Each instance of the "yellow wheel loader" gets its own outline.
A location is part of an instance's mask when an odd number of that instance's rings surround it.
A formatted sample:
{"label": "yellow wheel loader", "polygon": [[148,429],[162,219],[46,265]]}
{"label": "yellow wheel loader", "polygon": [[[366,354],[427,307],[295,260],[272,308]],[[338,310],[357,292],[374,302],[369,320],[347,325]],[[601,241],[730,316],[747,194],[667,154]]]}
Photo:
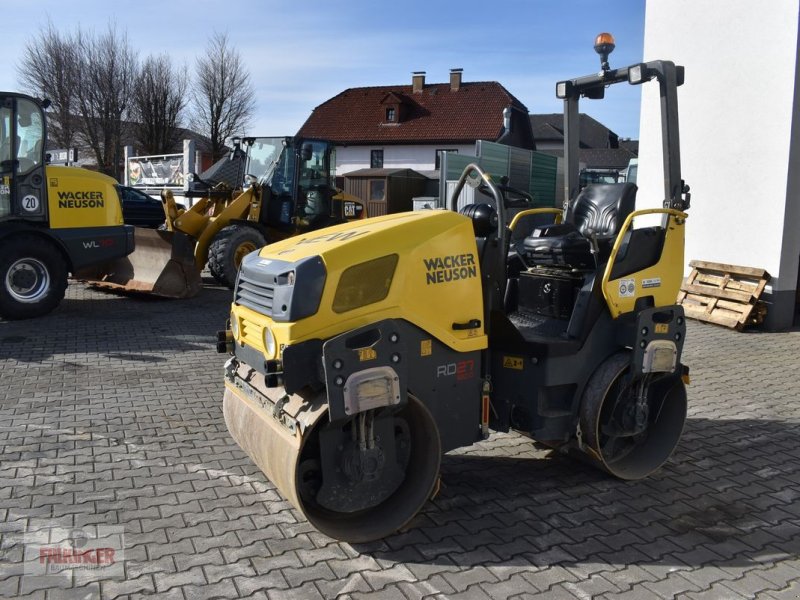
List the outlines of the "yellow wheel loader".
{"label": "yellow wheel loader", "polygon": [[114,263],[101,266],[83,275],[94,283],[111,287],[150,292],[158,295],[175,296],[177,291],[168,285],[177,278],[163,278],[163,268],[176,255],[193,254],[194,260],[184,275],[192,284],[184,295],[193,295],[199,289],[200,273],[206,265],[217,282],[232,288],[243,257],[272,241],[280,240],[329,225],[365,218],[366,212],[360,199],[334,189],[335,156],[333,144],[324,140],[294,139],[290,137],[249,137],[239,141],[232,154],[245,153],[243,161],[245,176],[235,175],[237,189],[205,181],[194,174],[190,175],[191,187],[187,195],[201,198],[186,211],[177,205],[169,190],[161,194],[165,209],[165,231],[136,230],[136,252]]}
{"label": "yellow wheel loader", "polygon": [[[225,365],[223,411],[230,434],[282,493],[319,531],[343,541],[360,542],[388,536],[408,523],[437,489],[441,454],[488,437],[489,431],[518,431],[561,451],[575,454],[622,480],[643,478],[666,462],[679,441],[686,416],[688,369],[680,360],[686,329],[682,308],[674,304],[683,272],[684,226],[690,197],[680,175],[676,88],[683,83],[683,68],[661,60],[611,70],[606,59],[613,42],[606,34],[595,44],[603,59],[601,72],[557,83],[557,96],[565,101],[565,209],[527,209],[511,217],[505,192],[492,176],[473,163],[464,170],[447,209],[395,214],[343,225],[268,246],[244,258],[236,284],[228,329],[219,333],[218,350],[234,354]],[[661,93],[665,182],[663,208],[636,210],[634,184],[592,184],[580,190],[578,162],[578,99],[602,98],[607,87],[623,82],[636,85],[653,80]],[[513,235],[526,215],[557,213],[562,222],[532,227],[528,235]],[[492,200],[466,206],[456,213],[457,199],[466,184],[483,190]],[[633,228],[633,221],[654,214],[656,224]]]}
{"label": "yellow wheel loader", "polygon": [[56,307],[64,296],[68,274],[129,254],[134,249],[134,227],[124,225],[115,181],[110,177],[83,169],[45,165],[46,123],[42,103],[31,97],[19,93],[0,92],[0,317],[11,319],[36,317],[47,313]]}

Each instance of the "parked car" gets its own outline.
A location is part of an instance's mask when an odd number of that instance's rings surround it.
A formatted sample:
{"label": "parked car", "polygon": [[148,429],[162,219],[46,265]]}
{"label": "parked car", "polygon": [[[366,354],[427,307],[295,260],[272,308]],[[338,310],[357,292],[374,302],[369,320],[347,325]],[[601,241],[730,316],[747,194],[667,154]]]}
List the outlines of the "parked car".
{"label": "parked car", "polygon": [[165,220],[164,210],[161,200],[149,195],[138,189],[126,186],[117,186],[121,202],[124,222],[134,226],[156,228],[164,224]]}

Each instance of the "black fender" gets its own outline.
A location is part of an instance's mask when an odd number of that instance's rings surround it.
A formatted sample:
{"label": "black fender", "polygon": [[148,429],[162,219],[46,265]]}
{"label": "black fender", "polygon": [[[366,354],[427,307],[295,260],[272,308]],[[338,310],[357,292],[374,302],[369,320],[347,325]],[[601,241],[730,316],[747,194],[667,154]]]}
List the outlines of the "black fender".
{"label": "black fender", "polygon": [[129,225],[82,228],[53,229],[31,223],[18,221],[10,221],[0,225],[0,241],[22,233],[38,236],[55,246],[61,253],[66,261],[70,272],[94,265],[100,264],[126,256],[134,250],[134,227]]}
{"label": "black fender", "polygon": [[[456,352],[422,329],[403,319],[386,319],[342,334],[326,341],[323,345],[323,366],[331,422],[348,419],[362,410],[373,408],[369,399],[362,408],[350,386],[361,384],[364,377],[383,377],[392,392],[383,396],[383,405],[400,407],[408,403],[408,394],[415,396],[432,414],[439,432],[443,452],[459,447],[471,444],[481,438],[480,423],[482,356],[480,351]],[[396,381],[388,380],[395,375]]]}

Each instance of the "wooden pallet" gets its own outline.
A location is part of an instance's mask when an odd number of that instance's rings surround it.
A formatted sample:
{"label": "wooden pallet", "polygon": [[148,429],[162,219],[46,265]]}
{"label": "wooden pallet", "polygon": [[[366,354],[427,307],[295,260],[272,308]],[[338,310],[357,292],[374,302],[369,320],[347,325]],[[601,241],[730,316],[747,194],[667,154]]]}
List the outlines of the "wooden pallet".
{"label": "wooden pallet", "polygon": [[732,328],[740,331],[748,324],[761,324],[766,314],[766,306],[759,298],[771,276],[763,269],[700,261],[689,261],[692,271],[681,287],[678,297],[677,303],[683,306],[686,315],[696,319]]}

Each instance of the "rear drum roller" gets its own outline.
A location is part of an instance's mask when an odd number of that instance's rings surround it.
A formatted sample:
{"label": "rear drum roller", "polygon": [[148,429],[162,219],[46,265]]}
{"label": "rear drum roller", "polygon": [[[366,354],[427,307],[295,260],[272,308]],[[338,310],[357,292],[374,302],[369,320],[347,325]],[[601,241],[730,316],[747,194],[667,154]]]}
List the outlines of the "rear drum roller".
{"label": "rear drum roller", "polygon": [[645,477],[660,467],[671,455],[682,434],[687,408],[687,397],[684,384],[680,376],[672,374],[651,374],[652,379],[646,387],[642,387],[642,382],[630,382],[628,375],[631,357],[628,351],[615,354],[602,363],[589,380],[581,401],[580,424],[585,452],[607,472],[622,479],[633,480]]}
{"label": "rear drum roller", "polygon": [[254,227],[246,225],[234,224],[227,226],[220,230],[210,245],[208,263],[209,270],[214,278],[221,284],[233,289],[242,259],[248,254],[266,245],[267,241],[263,233]]}

